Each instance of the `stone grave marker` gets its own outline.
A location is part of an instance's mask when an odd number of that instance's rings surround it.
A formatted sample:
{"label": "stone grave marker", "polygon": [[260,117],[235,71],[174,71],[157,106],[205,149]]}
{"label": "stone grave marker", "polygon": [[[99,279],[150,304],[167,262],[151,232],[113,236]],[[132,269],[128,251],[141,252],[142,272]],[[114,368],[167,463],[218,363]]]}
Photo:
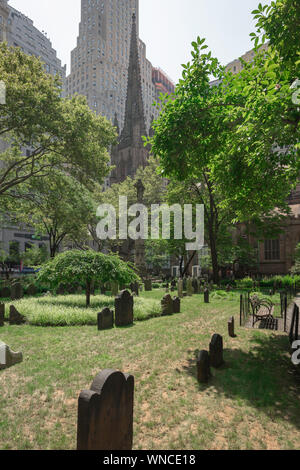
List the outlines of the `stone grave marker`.
{"label": "stone grave marker", "polygon": [[17,310],[12,304],[10,307],[9,320],[9,324],[12,325],[21,325],[25,323],[26,321],[25,317],[17,311]]}
{"label": "stone grave marker", "polygon": [[6,286],[4,286],[1,290],[0,297],[3,298],[11,298],[11,291],[10,287]]}
{"label": "stone grave marker", "polygon": [[116,297],[119,293],[119,285],[117,281],[111,281],[111,293],[113,297]]}
{"label": "stone grave marker", "polygon": [[113,311],[108,308],[104,308],[99,314],[98,312],[98,319],[97,317],[98,323],[98,330],[102,330],[109,329],[113,328],[114,324],[114,318]]}
{"label": "stone grave marker", "polygon": [[6,344],[1,341],[0,342],[0,370],[3,370],[13,366],[14,365],[22,362],[23,361],[23,357],[22,353],[18,352],[18,353],[12,351]]}
{"label": "stone grave marker", "polygon": [[36,293],[36,288],[34,284],[30,284],[28,287],[26,292],[28,296],[34,296]]}
{"label": "stone grave marker", "polygon": [[133,324],[133,309],[134,303],[133,296],[127,290],[123,290],[115,299],[115,326],[119,327],[131,325]]}
{"label": "stone grave marker", "polygon": [[103,450],[107,451],[112,450],[132,450],[133,438],[133,417],[134,395],[134,377],[114,370],[103,370],[95,379],[90,389],[82,391],[79,396],[78,405],[77,444],[77,450]]}
{"label": "stone grave marker", "polygon": [[192,279],[190,278],[188,278],[187,283],[187,296],[192,296],[194,292],[193,290],[193,286]]}
{"label": "stone grave marker", "polygon": [[178,296],[180,299],[183,298],[183,280],[180,278],[178,281]]}
{"label": "stone grave marker", "polygon": [[172,315],[174,313],[173,310],[173,302],[172,298],[170,294],[166,294],[163,298],[161,302],[162,310],[162,316]]}
{"label": "stone grave marker", "polygon": [[144,282],[145,292],[148,292],[152,291],[152,280],[150,279],[146,279]]}
{"label": "stone grave marker", "polygon": [[193,278],[192,282],[193,292],[194,294],[198,294],[198,282],[196,278]]}
{"label": "stone grave marker", "polygon": [[5,304],[1,303],[0,304],[0,327],[3,327],[4,326],[5,312]]}
{"label": "stone grave marker", "polygon": [[223,355],[223,337],[218,334],[214,334],[211,341],[209,349],[210,353],[210,365],[215,368],[219,368],[220,367],[224,364]]}
{"label": "stone grave marker", "polygon": [[135,283],[131,283],[130,288],[133,293],[137,296],[139,296],[139,286],[138,282],[133,282]]}
{"label": "stone grave marker", "polygon": [[236,338],[235,331],[235,327],[234,318],[233,316],[229,319],[228,324],[228,332],[230,337],[232,338]]}
{"label": "stone grave marker", "polygon": [[209,303],[209,292],[208,288],[205,288],[204,291],[204,301],[205,303]]}
{"label": "stone grave marker", "polygon": [[181,301],[179,297],[174,297],[173,300],[173,313],[175,314],[180,313],[180,311]]}
{"label": "stone grave marker", "polygon": [[11,287],[11,299],[14,300],[18,300],[22,298],[23,296],[23,288],[20,282],[16,281],[18,282],[14,282]]}
{"label": "stone grave marker", "polygon": [[210,360],[208,351],[202,350],[201,352],[200,350],[197,360],[197,378],[199,383],[207,383],[209,380],[211,376],[210,364]]}

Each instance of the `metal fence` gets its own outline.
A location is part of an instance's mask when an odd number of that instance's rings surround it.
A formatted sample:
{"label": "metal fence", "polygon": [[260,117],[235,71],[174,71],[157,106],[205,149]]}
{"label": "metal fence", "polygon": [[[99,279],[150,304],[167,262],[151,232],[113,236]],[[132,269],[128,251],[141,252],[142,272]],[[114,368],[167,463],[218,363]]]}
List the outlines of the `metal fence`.
{"label": "metal fence", "polygon": [[290,344],[299,339],[299,308],[295,303],[294,306],[292,317],[291,325],[289,334],[289,338]]}
{"label": "metal fence", "polygon": [[246,323],[249,317],[250,311],[250,294],[249,292],[240,295],[240,326],[245,326]]}

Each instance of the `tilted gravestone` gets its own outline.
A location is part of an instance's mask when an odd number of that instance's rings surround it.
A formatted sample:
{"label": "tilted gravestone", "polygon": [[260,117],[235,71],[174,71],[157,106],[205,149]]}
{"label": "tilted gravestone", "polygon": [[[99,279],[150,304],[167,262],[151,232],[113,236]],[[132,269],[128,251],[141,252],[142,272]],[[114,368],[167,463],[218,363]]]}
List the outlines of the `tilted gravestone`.
{"label": "tilted gravestone", "polygon": [[103,370],[95,379],[90,389],[82,391],[79,397],[78,406],[77,445],[77,450],[132,450],[133,440],[133,418],[134,396],[134,377],[117,371],[109,370]]}
{"label": "tilted gravestone", "polygon": [[187,280],[185,276],[183,279],[183,291],[186,291],[187,289]]}
{"label": "tilted gravestone", "polygon": [[18,353],[11,351],[11,349],[4,343],[0,341],[0,370],[3,370],[13,366],[14,365],[22,362],[23,361],[23,357],[22,353],[18,352]]}
{"label": "tilted gravestone", "polygon": [[113,297],[116,297],[118,295],[119,291],[119,285],[117,281],[111,281],[111,293]]}
{"label": "tilted gravestone", "polygon": [[236,338],[235,332],[235,328],[234,317],[231,317],[228,322],[228,332],[230,337],[232,338]]}
{"label": "tilted gravestone", "polygon": [[180,299],[183,298],[183,281],[184,280],[180,279],[178,281],[178,296]]}
{"label": "tilted gravestone", "polygon": [[113,311],[108,308],[106,308],[101,311],[103,312],[98,313],[98,330],[102,330],[109,329],[113,328],[114,324],[114,318]]}
{"label": "tilted gravestone", "polygon": [[207,383],[209,380],[211,376],[210,365],[210,360],[208,351],[202,350],[199,354],[197,360],[197,378],[199,383]]}
{"label": "tilted gravestone", "polygon": [[181,303],[180,298],[176,297],[174,297],[173,300],[173,313],[175,314],[180,313],[180,309]]}
{"label": "tilted gravestone", "polygon": [[17,309],[12,305],[10,306],[9,321],[10,325],[20,325],[25,323],[26,321],[25,317],[17,311]]}
{"label": "tilted gravestone", "polygon": [[209,292],[208,288],[205,288],[204,291],[204,301],[205,303],[209,303]]}
{"label": "tilted gravestone", "polygon": [[3,298],[11,298],[11,291],[10,287],[6,286],[1,289],[0,297]]}
{"label": "tilted gravestone", "polygon": [[22,298],[23,296],[23,288],[20,282],[14,282],[11,287],[11,299],[14,300],[18,300]]}
{"label": "tilted gravestone", "polygon": [[132,325],[134,317],[133,310],[134,302],[133,297],[127,290],[123,290],[115,299],[115,324],[117,327],[124,326]]}
{"label": "tilted gravestone", "polygon": [[192,296],[194,292],[193,288],[192,279],[190,278],[188,278],[187,283],[187,296]]}
{"label": "tilted gravestone", "polygon": [[223,337],[218,334],[214,334],[211,341],[209,349],[210,353],[210,365],[215,368],[219,368],[220,367],[224,364],[223,355]]}
{"label": "tilted gravestone", "polygon": [[198,282],[196,278],[193,278],[192,282],[193,292],[194,294],[198,294]]}
{"label": "tilted gravestone", "polygon": [[166,294],[163,298],[161,302],[162,310],[162,316],[172,315],[173,313],[173,300],[171,296],[172,295]]}
{"label": "tilted gravestone", "polygon": [[146,279],[144,282],[145,291],[148,292],[152,291],[152,280],[150,279]]}
{"label": "tilted gravestone", "polygon": [[0,327],[3,327],[4,326],[5,312],[5,304],[0,303]]}

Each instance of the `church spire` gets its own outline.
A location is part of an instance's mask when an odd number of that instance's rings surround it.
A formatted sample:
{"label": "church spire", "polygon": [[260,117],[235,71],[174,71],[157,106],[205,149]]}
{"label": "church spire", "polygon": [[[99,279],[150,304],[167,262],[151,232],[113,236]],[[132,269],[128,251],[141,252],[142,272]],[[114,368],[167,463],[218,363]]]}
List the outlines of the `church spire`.
{"label": "church spire", "polygon": [[135,12],[132,17],[132,27],[130,51],[128,74],[128,81],[126,102],[124,127],[120,139],[120,146],[133,145],[140,145],[141,137],[147,135],[145,120],[144,108],[142,92],[141,76],[139,56],[136,20]]}

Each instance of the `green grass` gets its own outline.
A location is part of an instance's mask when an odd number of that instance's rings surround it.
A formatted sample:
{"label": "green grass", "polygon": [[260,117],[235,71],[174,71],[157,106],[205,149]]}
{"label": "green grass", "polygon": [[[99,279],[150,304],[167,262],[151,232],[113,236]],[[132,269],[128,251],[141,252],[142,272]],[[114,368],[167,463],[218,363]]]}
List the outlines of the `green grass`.
{"label": "green grass", "polygon": [[[133,374],[135,378],[134,449],[184,449],[299,449],[300,429],[299,381],[295,378],[288,350],[288,338],[285,334],[236,327],[237,338],[228,338],[227,321],[233,314],[238,326],[239,308],[238,295],[212,299],[211,304],[204,304],[202,294],[182,300],[182,314],[166,317],[154,318],[145,322],[136,322],[132,328],[119,328],[98,332],[96,326],[39,328],[31,325],[17,326],[6,325],[0,331],[1,340],[10,345],[13,350],[24,352],[24,362],[0,373],[0,449],[74,449],[76,445],[77,402],[80,391],[89,388],[96,374],[103,369],[110,368]],[[199,350],[208,348],[211,337],[215,332],[223,335],[225,366],[218,370],[212,369],[212,377],[209,385],[199,385],[196,379],[196,357]],[[142,299],[159,301],[164,294],[163,290],[140,294]],[[64,298],[67,309],[70,295]]]}
{"label": "green grass", "polygon": [[[114,298],[101,295],[91,297],[91,307],[85,308],[85,295],[78,295],[56,296],[47,295],[42,297],[26,298],[16,301],[6,303],[6,317],[9,313],[9,304],[14,305],[21,314],[25,316],[28,323],[35,326],[72,326],[97,325],[97,315],[103,308],[107,307],[114,308]],[[142,321],[162,315],[161,314],[161,306],[158,300],[151,298],[135,298],[134,303],[134,321]]]}

